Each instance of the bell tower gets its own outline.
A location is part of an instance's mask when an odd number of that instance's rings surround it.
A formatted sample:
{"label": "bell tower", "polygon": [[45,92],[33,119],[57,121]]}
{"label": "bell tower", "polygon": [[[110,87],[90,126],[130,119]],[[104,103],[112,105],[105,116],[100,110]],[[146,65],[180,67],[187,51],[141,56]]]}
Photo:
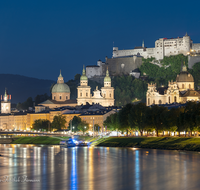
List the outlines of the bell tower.
{"label": "bell tower", "polygon": [[79,105],[83,105],[81,104],[85,105],[87,103],[85,102],[91,103],[91,88],[92,87],[88,86],[88,79],[85,72],[85,67],[83,66],[82,76],[80,78],[80,86],[78,86],[77,91],[77,104]]}
{"label": "bell tower", "polygon": [[1,113],[6,114],[12,113],[11,112],[11,95],[8,95],[6,88],[5,90],[5,94],[3,96],[3,100],[2,98],[2,94],[1,97]]}
{"label": "bell tower", "polygon": [[101,88],[101,93],[105,101],[104,106],[113,106],[114,104],[114,89],[115,88],[111,87],[111,78],[110,78],[108,69],[107,67],[106,74],[106,75],[104,79],[104,87]]}

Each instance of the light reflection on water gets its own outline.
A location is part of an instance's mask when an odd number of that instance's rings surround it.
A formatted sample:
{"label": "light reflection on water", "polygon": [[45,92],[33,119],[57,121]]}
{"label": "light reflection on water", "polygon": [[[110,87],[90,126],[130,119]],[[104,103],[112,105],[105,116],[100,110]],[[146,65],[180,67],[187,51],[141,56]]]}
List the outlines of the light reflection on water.
{"label": "light reflection on water", "polygon": [[0,190],[19,189],[24,189],[33,190],[37,189],[48,190],[58,189],[59,190],[66,189],[79,190],[77,189],[96,190],[101,189],[105,190],[110,189],[116,190],[121,189],[137,189],[135,190],[150,189],[157,190],[161,189],[165,190],[166,189],[199,189],[200,185],[200,163],[199,165],[200,154],[196,153],[161,150],[150,150],[130,148],[78,147],[80,148],[61,148],[58,146],[43,146],[17,145],[0,145],[0,152],[3,156],[0,159],[0,180],[4,180],[7,175],[11,179],[26,176],[32,180],[39,180],[39,182],[6,182],[0,181]]}

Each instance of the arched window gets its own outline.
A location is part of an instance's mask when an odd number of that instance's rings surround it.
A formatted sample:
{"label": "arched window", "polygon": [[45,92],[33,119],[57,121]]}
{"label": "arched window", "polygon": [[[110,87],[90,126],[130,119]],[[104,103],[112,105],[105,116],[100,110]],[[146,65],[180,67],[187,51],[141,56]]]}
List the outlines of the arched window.
{"label": "arched window", "polygon": [[191,89],[191,84],[189,84],[189,89]]}
{"label": "arched window", "polygon": [[162,104],[162,102],[163,101],[159,100],[159,104]]}
{"label": "arched window", "polygon": [[153,104],[155,104],[155,100],[153,100]]}
{"label": "arched window", "polygon": [[184,84],[182,84],[182,88],[184,89]]}
{"label": "arched window", "polygon": [[175,95],[174,98],[174,102],[177,102],[177,99]]}

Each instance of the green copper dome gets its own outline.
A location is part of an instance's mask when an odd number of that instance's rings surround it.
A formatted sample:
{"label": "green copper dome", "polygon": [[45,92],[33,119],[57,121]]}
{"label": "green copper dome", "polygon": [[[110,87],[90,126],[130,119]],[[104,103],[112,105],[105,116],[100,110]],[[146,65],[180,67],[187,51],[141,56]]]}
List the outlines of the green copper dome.
{"label": "green copper dome", "polygon": [[82,77],[81,75],[80,80],[88,80],[87,76],[86,75],[84,66],[83,65]]}
{"label": "green copper dome", "polygon": [[54,85],[52,89],[52,93],[62,93],[60,92],[64,93],[62,92],[66,93],[70,93],[70,89],[68,85],[64,83],[58,83]]}
{"label": "green copper dome", "polygon": [[106,76],[104,79],[104,82],[111,82],[111,77],[110,79],[108,69],[107,67]]}

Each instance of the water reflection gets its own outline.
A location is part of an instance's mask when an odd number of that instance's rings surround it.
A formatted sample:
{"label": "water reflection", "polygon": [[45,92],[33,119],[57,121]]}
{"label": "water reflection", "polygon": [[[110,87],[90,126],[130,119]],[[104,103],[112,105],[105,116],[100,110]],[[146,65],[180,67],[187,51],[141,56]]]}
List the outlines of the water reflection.
{"label": "water reflection", "polygon": [[21,177],[25,175],[30,179],[37,179],[40,181],[34,182],[27,182],[23,183],[13,182],[1,182],[0,190],[19,189],[26,189],[33,190],[41,189],[45,190],[56,189],[62,190],[67,189],[84,189],[88,190],[105,189],[112,189],[116,190],[121,189],[134,189],[138,190],[147,189],[152,189],[156,190],[163,189],[198,189],[200,184],[199,180],[200,170],[199,160],[200,158],[200,154],[196,153],[180,152],[176,151],[150,150],[127,148],[102,148],[104,147],[61,148],[58,146],[41,146],[15,145],[0,145],[0,152],[3,156],[0,159],[0,180],[2,180],[4,176],[15,177]]}
{"label": "water reflection", "polygon": [[140,165],[139,156],[139,152],[137,149],[135,152],[135,189],[138,190],[140,189]]}

